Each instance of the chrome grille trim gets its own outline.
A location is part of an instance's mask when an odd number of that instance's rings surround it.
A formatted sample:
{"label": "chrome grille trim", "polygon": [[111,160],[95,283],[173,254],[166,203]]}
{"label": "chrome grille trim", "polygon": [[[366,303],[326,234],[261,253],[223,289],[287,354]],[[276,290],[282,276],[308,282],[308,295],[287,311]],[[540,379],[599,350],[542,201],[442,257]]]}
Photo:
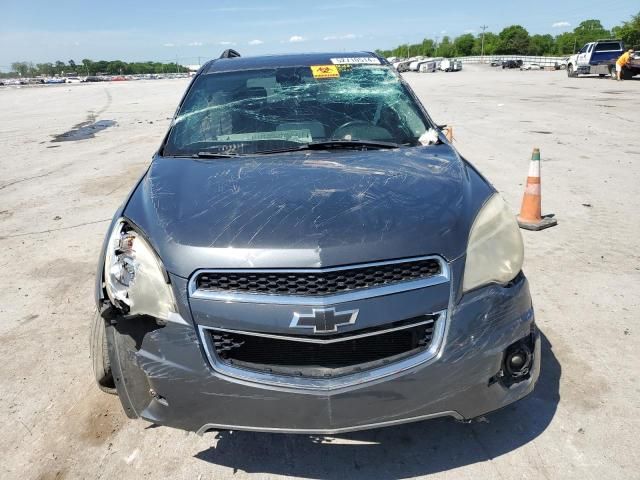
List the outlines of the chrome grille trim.
{"label": "chrome grille trim", "polygon": [[253,336],[297,342],[323,344],[329,344],[341,342],[383,334],[411,328],[431,323],[435,323],[436,319],[429,318],[429,319],[422,321],[387,329],[377,330],[366,333],[330,339],[307,337],[301,337],[282,335],[264,333],[212,327],[203,327],[203,329]]}
{"label": "chrome grille trim", "polygon": [[[349,265],[348,266],[308,269],[200,269],[193,273],[189,280],[188,291],[190,298],[229,302],[316,306],[325,306],[388,295],[419,289],[449,282],[450,276],[449,265],[440,256],[422,256],[389,261]],[[265,294],[223,291],[218,292],[198,289],[196,282],[199,275],[205,273],[285,273],[289,272],[318,274],[338,271],[387,265],[408,263],[422,260],[437,260],[440,266],[440,274],[423,279],[404,281],[385,286],[366,288],[359,290],[322,296],[312,296]]]}
{"label": "chrome grille trim", "polygon": [[318,391],[322,392],[337,390],[371,382],[406,371],[434,360],[440,353],[444,341],[447,324],[447,310],[429,314],[436,317],[431,343],[428,349],[415,355],[384,366],[361,372],[350,374],[340,377],[327,379],[298,377],[272,374],[250,370],[229,365],[217,360],[216,354],[212,352],[211,342],[206,330],[221,330],[214,327],[199,326],[199,332],[205,352],[211,366],[216,373],[225,377],[229,380],[250,385],[267,385],[278,388],[295,390]]}

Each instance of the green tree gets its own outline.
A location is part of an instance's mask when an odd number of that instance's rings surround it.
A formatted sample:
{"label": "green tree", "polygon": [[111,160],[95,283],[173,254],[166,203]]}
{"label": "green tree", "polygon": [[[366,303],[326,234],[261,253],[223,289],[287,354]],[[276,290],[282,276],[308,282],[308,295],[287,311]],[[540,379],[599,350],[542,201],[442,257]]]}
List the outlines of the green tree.
{"label": "green tree", "polygon": [[632,17],[630,21],[625,22],[620,26],[614,27],[613,30],[614,36],[624,41],[625,45],[636,49],[640,49],[640,12]]}
{"label": "green tree", "polygon": [[128,69],[126,64],[121,61],[117,60],[109,62],[106,68],[106,72],[111,75],[115,75],[126,74]]}
{"label": "green tree", "polygon": [[[498,43],[499,39],[498,35],[491,32],[485,32],[484,37],[484,55],[491,55],[496,53]],[[479,34],[475,39],[472,55],[481,55],[482,51],[482,34]]]}
{"label": "green tree", "polygon": [[13,62],[11,65],[12,72],[13,71],[17,73],[21,76],[27,76],[29,70],[29,66],[27,62]]}
{"label": "green tree", "polygon": [[90,74],[94,73],[93,68],[93,62],[89,59],[84,58],[81,62],[83,66],[83,74],[88,75],[92,75]]}
{"label": "green tree", "polygon": [[433,56],[434,54],[435,48],[435,44],[434,40],[426,38],[422,40],[421,47],[421,54],[425,56]]}
{"label": "green tree", "polygon": [[519,54],[523,55],[527,53],[529,47],[530,39],[528,31],[523,27],[519,25],[513,25],[503,29],[500,33],[496,53],[503,54]]}
{"label": "green tree", "polygon": [[555,42],[554,53],[558,55],[567,55],[575,53],[576,49],[581,47],[577,47],[577,40],[575,34],[572,32],[566,32],[555,37]]}
{"label": "green tree", "polygon": [[449,36],[444,36],[442,40],[438,45],[436,49],[436,55],[442,57],[449,58],[454,56],[455,52],[454,46]]}
{"label": "green tree", "polygon": [[63,73],[67,65],[64,62],[58,60],[58,61],[55,62],[54,67],[54,74],[59,75]]}
{"label": "green tree", "polygon": [[529,55],[539,56],[550,55],[553,53],[555,47],[554,43],[554,39],[552,35],[546,34],[548,35],[534,35],[530,37],[528,52]]}
{"label": "green tree", "polygon": [[454,48],[456,56],[468,56],[472,54],[475,42],[473,34],[469,33],[457,37],[454,41]]}
{"label": "green tree", "polygon": [[606,39],[611,37],[611,32],[603,27],[600,21],[601,20],[593,19],[583,21],[575,28],[573,32],[575,36],[577,44],[577,49],[581,48],[585,44],[600,39]]}

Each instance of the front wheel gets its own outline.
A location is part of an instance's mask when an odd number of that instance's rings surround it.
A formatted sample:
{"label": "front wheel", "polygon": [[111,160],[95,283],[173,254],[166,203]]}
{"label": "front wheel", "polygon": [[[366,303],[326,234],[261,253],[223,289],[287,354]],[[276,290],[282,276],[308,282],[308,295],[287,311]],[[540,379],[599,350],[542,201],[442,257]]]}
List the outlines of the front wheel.
{"label": "front wheel", "polygon": [[91,322],[90,335],[90,352],[95,380],[100,390],[110,394],[117,394],[108,354],[108,347],[106,334],[105,321],[97,310]]}
{"label": "front wheel", "polygon": [[577,77],[577,74],[574,69],[573,65],[569,64],[567,67],[567,73],[568,77],[573,78]]}

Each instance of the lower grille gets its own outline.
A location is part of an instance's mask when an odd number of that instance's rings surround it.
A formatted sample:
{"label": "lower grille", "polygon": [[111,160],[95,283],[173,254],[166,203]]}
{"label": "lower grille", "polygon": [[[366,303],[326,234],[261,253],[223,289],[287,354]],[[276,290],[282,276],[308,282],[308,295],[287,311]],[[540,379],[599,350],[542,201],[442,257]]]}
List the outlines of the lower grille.
{"label": "lower grille", "polygon": [[312,336],[282,337],[274,338],[246,332],[229,332],[218,330],[209,331],[216,356],[223,363],[260,372],[316,378],[329,378],[366,370],[390,363],[426,350],[431,344],[436,317],[424,316],[386,326],[382,329],[371,329],[330,336]]}

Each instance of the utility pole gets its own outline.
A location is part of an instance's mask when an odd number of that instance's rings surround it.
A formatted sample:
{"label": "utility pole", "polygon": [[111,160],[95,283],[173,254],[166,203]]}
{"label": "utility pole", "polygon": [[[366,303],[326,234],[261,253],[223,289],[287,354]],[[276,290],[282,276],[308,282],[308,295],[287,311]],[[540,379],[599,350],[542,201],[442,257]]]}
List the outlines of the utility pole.
{"label": "utility pole", "polygon": [[485,30],[489,27],[485,25],[482,25],[480,28],[482,29],[481,46],[481,63],[484,63],[484,44]]}

